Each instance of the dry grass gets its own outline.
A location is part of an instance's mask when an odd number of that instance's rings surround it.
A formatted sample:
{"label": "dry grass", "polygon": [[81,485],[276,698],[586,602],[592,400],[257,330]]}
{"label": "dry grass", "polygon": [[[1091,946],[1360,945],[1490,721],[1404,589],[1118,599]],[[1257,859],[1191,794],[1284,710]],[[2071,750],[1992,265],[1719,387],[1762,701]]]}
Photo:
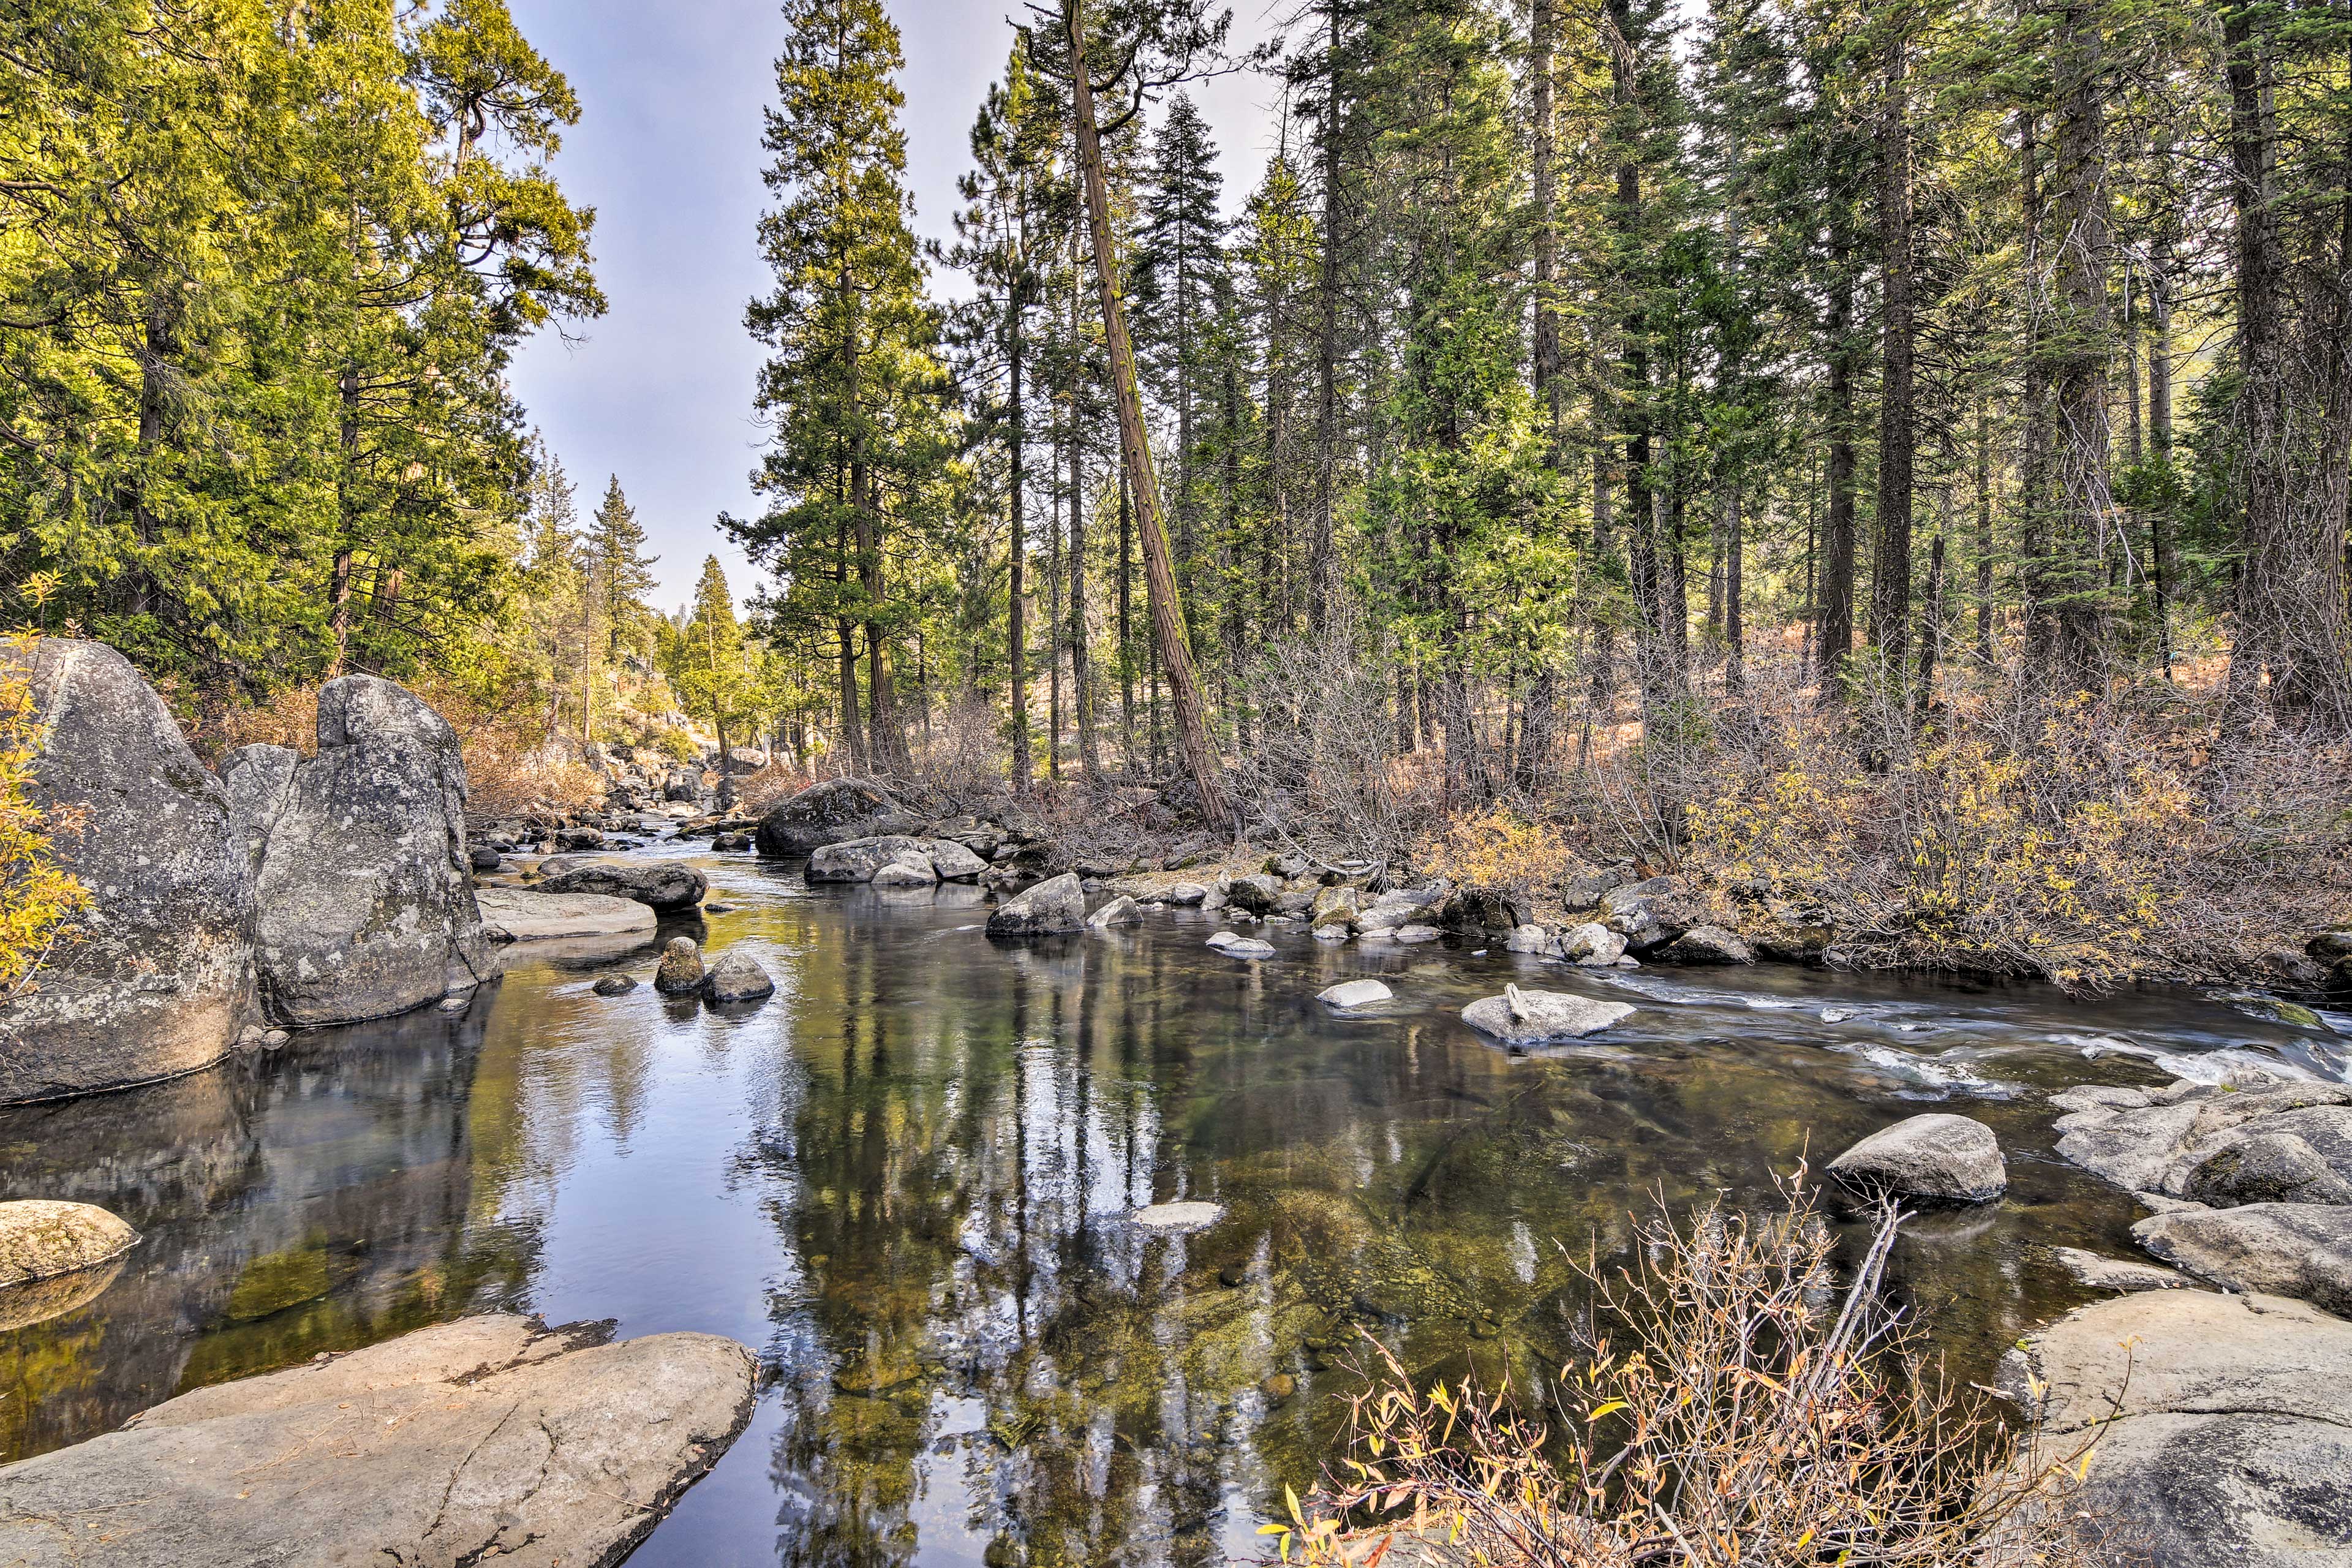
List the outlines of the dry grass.
{"label": "dry grass", "polygon": [[1440,1383],[1419,1388],[1382,1346],[1375,1388],[1354,1401],[1355,1457],[1277,1526],[1283,1557],[1314,1564],[1371,1563],[1401,1542],[1400,1561],[1469,1568],[1816,1568],[1826,1563],[1927,1568],[2089,1568],[2093,1559],[2048,1500],[2088,1448],[2053,1458],[2025,1450],[1974,1396],[1948,1387],[1916,1320],[1885,1305],[1880,1275],[1901,1218],[1887,1211],[1864,1259],[1841,1291],[1832,1260],[1832,1241],[1801,1185],[1790,1184],[1785,1210],[1756,1217],[1709,1206],[1679,1226],[1664,1215],[1640,1227],[1634,1265],[1613,1274],[1585,1265],[1596,1299],[1587,1355],[1535,1394],[1551,1416],[1526,1415],[1512,1391]]}

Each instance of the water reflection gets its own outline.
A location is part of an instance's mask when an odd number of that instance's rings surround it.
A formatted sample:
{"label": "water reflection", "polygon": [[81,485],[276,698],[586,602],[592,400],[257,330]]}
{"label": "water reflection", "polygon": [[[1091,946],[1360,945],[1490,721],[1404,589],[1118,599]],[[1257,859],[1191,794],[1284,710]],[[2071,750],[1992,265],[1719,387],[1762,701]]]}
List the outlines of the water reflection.
{"label": "water reflection", "polygon": [[[591,995],[592,957],[521,965],[469,1013],[308,1037],[291,1051],[127,1095],[0,1114],[7,1190],[105,1204],[149,1237],[89,1302],[0,1336],[7,1453],[23,1456],[97,1433],[176,1391],[493,1307],[614,1320],[624,1334],[693,1327],[752,1342],[778,1378],[748,1434],[637,1557],[659,1564],[1206,1564],[1255,1554],[1262,1510],[1331,1454],[1360,1334],[1374,1333],[1423,1378],[1465,1367],[1533,1382],[1566,1354],[1580,1297],[1570,1254],[1620,1252],[1634,1207],[1767,1195],[1774,1174],[1957,1089],[2011,1149],[2013,1192],[2000,1208],[1922,1224],[1898,1254],[1897,1285],[1933,1310],[1964,1376],[2079,1295],[2041,1247],[2126,1247],[2130,1201],[2051,1159],[2042,1090],[2078,1080],[2144,1081],[2155,1069],[2129,1058],[2088,1062],[2067,1037],[2087,1029],[2182,1053],[2250,1047],[2320,1061],[2329,1046],[2187,997],[2153,997],[2081,1009],[2042,994],[1772,973],[1625,977],[1643,1012],[1605,1047],[1524,1061],[1477,1045],[1453,1013],[1507,977],[1561,984],[1561,972],[1496,955],[1332,952],[1297,939],[1262,967],[1207,953],[1197,921],[1023,950],[990,946],[971,894],[814,893],[738,861],[712,868],[734,910],[709,922],[715,946],[747,945],[780,981],[768,1007],[723,1016],[653,994]],[[1310,1000],[1325,984],[1367,971],[1389,977],[1401,1004],[1378,1018],[1331,1019]],[[1226,1205],[1222,1223],[1187,1237],[1150,1235],[1125,1223],[1134,1207],[1185,1197]]]}

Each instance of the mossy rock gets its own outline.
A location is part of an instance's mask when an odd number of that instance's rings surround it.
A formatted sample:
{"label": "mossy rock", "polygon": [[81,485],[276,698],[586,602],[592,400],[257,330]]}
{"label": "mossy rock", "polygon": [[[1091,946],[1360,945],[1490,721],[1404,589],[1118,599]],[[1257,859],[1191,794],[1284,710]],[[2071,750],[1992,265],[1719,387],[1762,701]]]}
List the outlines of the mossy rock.
{"label": "mossy rock", "polygon": [[139,1241],[138,1233],[122,1219],[95,1205],[47,1200],[22,1200],[0,1204],[0,1289],[96,1268],[120,1258]]}

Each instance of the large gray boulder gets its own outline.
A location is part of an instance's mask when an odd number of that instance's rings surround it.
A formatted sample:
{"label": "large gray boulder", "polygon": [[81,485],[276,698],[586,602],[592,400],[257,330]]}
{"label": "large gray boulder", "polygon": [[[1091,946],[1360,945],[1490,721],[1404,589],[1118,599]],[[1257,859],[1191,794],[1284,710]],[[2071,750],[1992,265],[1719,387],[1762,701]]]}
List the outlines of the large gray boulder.
{"label": "large gray boulder", "polygon": [[2286,1201],[2347,1202],[2352,1194],[2352,1089],[2342,1085],[2300,1084],[2226,1088],[2181,1082],[2159,1090],[2105,1087],[2065,1091],[2052,1100],[2066,1114],[2057,1121],[2060,1154],[2128,1189],[2210,1203]]}
{"label": "large gray boulder", "polygon": [[2036,1420],[2033,1460],[2053,1466],[2088,1446],[2082,1475],[2055,1503],[2119,1544],[2119,1560],[2156,1568],[2305,1568],[2352,1562],[2352,1326],[2297,1302],[2267,1297],[2238,1298],[2189,1290],[2158,1290],[2123,1296],[2082,1308],[2031,1336],[2002,1364],[2001,1388]]}
{"label": "large gray boulder", "polygon": [[663,913],[682,911],[698,906],[708,890],[708,879],[701,871],[682,862],[657,860],[630,861],[600,860],[562,867],[535,885],[546,893],[579,893],[629,900]]}
{"label": "large gray boulder", "polygon": [[2007,1185],[2005,1164],[1993,1131],[1982,1123],[1962,1116],[1939,1113],[1914,1116],[1868,1136],[1830,1162],[1826,1170],[1848,1189],[1872,1197],[1889,1196],[1917,1203],[1984,1204],[2000,1196]]}
{"label": "large gray boulder", "polygon": [[541,1331],[520,1317],[463,1320],[289,1371],[200,1389],[154,1406],[121,1430],[0,1469],[0,1561],[37,1568],[102,1562],[111,1568],[245,1568],[257,1564],[511,1563],[531,1568],[590,1568],[619,1563],[719,1457],[745,1426],[754,1405],[755,1362],[740,1344],[710,1334],[671,1333],[598,1345],[594,1330]]}
{"label": "large gray boulder", "polygon": [[1579,1039],[1611,1026],[1635,1013],[1632,1005],[1568,994],[1508,986],[1503,995],[1480,999],[1464,1008],[1460,1016],[1475,1030],[1505,1045],[1518,1048]]}
{"label": "large gray boulder", "polygon": [[0,1102],[48,1099],[125,1087],[200,1069],[227,1055],[256,1012],[250,868],[231,826],[228,793],[188,747],[161,700],[118,652],[95,642],[43,638],[26,650],[0,645],[0,666],[28,683],[34,721],[31,796],[58,825],[51,838],[57,862],[83,884],[91,900],[28,986],[0,1005]]}
{"label": "large gray boulder", "polygon": [[879,785],[862,779],[842,778],[818,783],[772,807],[761,820],[754,835],[759,854],[772,858],[803,857],[826,845],[902,830],[915,825],[903,806]]}
{"label": "large gray boulder", "polygon": [[986,933],[995,937],[1022,938],[1077,932],[1085,927],[1086,896],[1079,878],[1073,872],[1066,872],[1041,882],[994,908],[986,923]]}
{"label": "large gray boulder", "polygon": [[2195,1276],[2239,1290],[2251,1290],[2305,1300],[2337,1314],[2352,1315],[2352,1207],[2332,1205],[2262,1203],[2221,1209],[2179,1208],[2137,1223],[2133,1237],[2154,1255]]}
{"label": "large gray boulder", "polygon": [[467,784],[456,733],[427,704],[397,685],[371,676],[345,676],[320,689],[316,756],[305,761],[278,747],[246,746],[222,761],[237,824],[255,866],[255,934],[263,1002],[275,1020],[293,1026],[320,1026],[387,1016],[431,1003],[495,977],[499,964],[485,933],[470,879],[463,812]]}
{"label": "large gray boulder", "polygon": [[810,883],[870,883],[883,868],[901,860],[923,862],[926,881],[932,879],[928,843],[906,835],[887,835],[840,841],[821,846],[811,852],[803,876]]}
{"label": "large gray boulder", "polygon": [[708,1002],[721,1005],[758,1002],[774,994],[774,982],[756,959],[739,949],[730,951],[709,967],[702,983],[702,994]]}

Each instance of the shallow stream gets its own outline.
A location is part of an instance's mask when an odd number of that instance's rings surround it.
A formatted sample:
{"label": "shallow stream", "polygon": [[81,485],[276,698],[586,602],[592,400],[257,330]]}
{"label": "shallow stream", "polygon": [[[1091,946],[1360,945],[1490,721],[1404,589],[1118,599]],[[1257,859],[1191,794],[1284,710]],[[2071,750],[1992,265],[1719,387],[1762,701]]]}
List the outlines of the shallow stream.
{"label": "shallow stream", "polygon": [[[2131,1256],[2132,1199],[2054,1158],[2044,1094],[2074,1082],[2150,1083],[2220,1071],[2237,1054],[2340,1078],[2344,1037],[2263,1016],[2258,1002],[2169,991],[2075,1004],[2048,990],[1774,969],[1588,973],[1495,950],[1322,948],[1293,931],[1262,965],[1205,950],[1212,916],[1153,912],[1140,928],[1023,950],[991,945],[978,893],[808,889],[794,869],[700,856],[727,912],[666,928],[758,954],[780,985],[764,1007],[723,1015],[639,990],[608,1000],[588,987],[608,958],[510,950],[510,973],[465,1011],[298,1037],[289,1048],[140,1091],[0,1112],[0,1193],[101,1204],[146,1235],[102,1293],[56,1318],[0,1331],[0,1459],[92,1437],[172,1394],[485,1310],[614,1321],[619,1334],[709,1330],[752,1345],[773,1373],[750,1429],[631,1561],[635,1565],[1202,1564],[1257,1556],[1256,1524],[1336,1450],[1360,1328],[1380,1335],[1417,1373],[1557,1370],[1581,1300],[1570,1254],[1622,1252],[1633,1212],[1707,1198],[1769,1202],[1774,1175],[1922,1109],[1960,1110],[1997,1129],[2013,1184],[2000,1205],[1918,1221],[1895,1252],[1894,1283],[1929,1314],[1958,1374],[1981,1380],[2004,1345],[2089,1295],[2046,1257],[2051,1245]],[[1511,981],[1622,996],[1642,1011],[1586,1049],[1516,1059],[1480,1044],[1455,1014]],[[1187,1237],[1151,1236],[1123,1220],[1136,1206],[1186,1197],[1228,1205],[1223,1223]],[[1329,1017],[1314,994],[1360,973],[1388,979],[1398,1001],[1370,1016]]]}

